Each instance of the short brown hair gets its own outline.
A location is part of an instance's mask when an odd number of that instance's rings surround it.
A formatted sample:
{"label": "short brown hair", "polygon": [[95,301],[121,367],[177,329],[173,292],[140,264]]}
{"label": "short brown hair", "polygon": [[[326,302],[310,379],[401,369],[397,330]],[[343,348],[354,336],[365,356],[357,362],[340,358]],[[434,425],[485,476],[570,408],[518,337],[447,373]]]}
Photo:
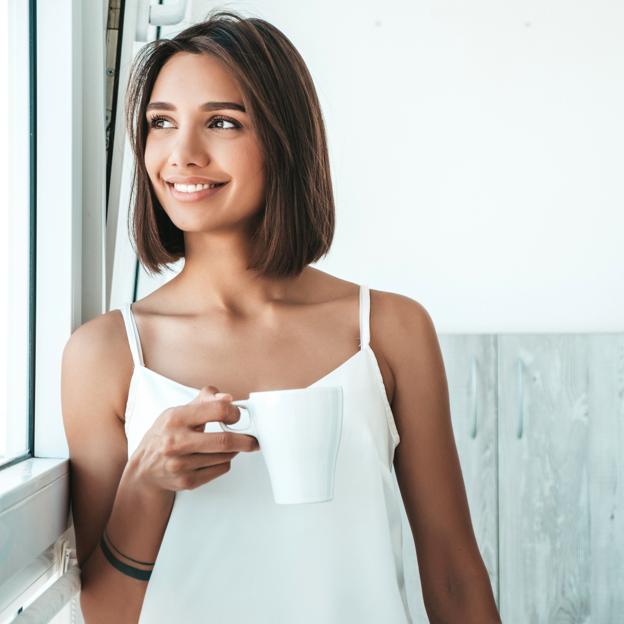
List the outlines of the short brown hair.
{"label": "short brown hair", "polygon": [[141,49],[131,68],[126,97],[126,121],[130,142],[135,159],[129,215],[132,219],[130,238],[135,244],[138,258],[150,273],[161,273],[163,266],[176,261],[185,255],[183,232],[170,220],[154,193],[144,162],[147,127],[145,112],[157,76],[164,63],[177,52],[214,55],[225,64],[240,88],[243,100],[259,139],[264,160],[265,182],[264,205],[254,220],[250,235],[252,253],[247,267],[268,276],[285,277],[299,274],[306,265],[319,259],[329,251],[335,230],[335,210],[325,129],[320,106],[312,78],[301,56],[287,37],[273,25],[259,18],[244,18],[235,12],[212,9],[204,21],[193,25],[172,38],[150,42]]}

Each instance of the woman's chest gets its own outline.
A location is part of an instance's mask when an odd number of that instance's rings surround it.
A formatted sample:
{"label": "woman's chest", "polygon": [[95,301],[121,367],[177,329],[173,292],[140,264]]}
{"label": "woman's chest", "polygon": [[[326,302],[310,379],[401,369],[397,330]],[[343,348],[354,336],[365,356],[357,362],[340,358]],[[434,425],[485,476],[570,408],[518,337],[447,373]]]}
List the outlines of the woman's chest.
{"label": "woman's chest", "polygon": [[[285,320],[280,324],[274,324],[268,327],[243,326],[234,328],[213,323],[187,323],[177,328],[167,323],[154,324],[150,319],[138,320],[145,368],[189,388],[216,387],[216,391],[229,393],[236,399],[247,398],[251,392],[258,391],[306,387],[343,366],[360,352],[360,335],[358,319],[340,317],[316,319],[308,316],[304,319]],[[388,401],[391,402],[394,391],[393,375],[379,346],[375,345],[375,355],[381,373]]]}

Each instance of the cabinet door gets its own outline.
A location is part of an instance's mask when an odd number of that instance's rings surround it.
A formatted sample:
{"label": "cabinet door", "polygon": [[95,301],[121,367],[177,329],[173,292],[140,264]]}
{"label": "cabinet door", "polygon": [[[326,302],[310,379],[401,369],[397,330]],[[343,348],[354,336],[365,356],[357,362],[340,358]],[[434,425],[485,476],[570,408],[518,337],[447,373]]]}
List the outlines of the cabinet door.
{"label": "cabinet door", "polygon": [[[497,431],[496,404],[497,396],[496,369],[496,337],[489,335],[438,335],[447,375],[453,431],[460,461],[475,534],[496,596],[498,575],[497,544]],[[415,623],[428,622],[423,600],[414,542],[405,511],[402,507],[403,525],[403,548],[406,586],[409,606]]]}
{"label": "cabinet door", "polygon": [[[602,624],[621,622],[622,613],[603,611],[602,617],[591,611],[596,607],[592,593],[592,575],[594,538],[604,535],[605,527],[592,526],[591,511],[597,504],[591,474],[604,461],[595,443],[604,433],[600,420],[614,422],[612,417],[589,411],[591,380],[607,373],[609,356],[602,355],[590,364],[590,335],[506,335],[499,338],[499,419],[500,612],[503,622],[598,622]],[[600,409],[613,414],[613,396],[609,396],[614,386],[605,382]],[[614,601],[622,598],[610,593]]]}
{"label": "cabinet door", "polygon": [[590,558],[587,582],[590,599],[591,622],[618,623],[624,622],[624,334],[597,334],[589,336],[589,412],[590,416],[588,489],[589,523],[587,535]]}

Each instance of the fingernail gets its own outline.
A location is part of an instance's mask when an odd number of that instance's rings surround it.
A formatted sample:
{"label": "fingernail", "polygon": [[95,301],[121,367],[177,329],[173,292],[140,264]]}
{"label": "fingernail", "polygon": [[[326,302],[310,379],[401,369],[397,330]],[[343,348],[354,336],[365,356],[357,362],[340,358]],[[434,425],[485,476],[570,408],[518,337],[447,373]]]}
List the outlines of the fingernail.
{"label": "fingernail", "polygon": [[223,398],[231,401],[233,398],[231,394],[227,393],[218,393],[214,395],[217,398]]}

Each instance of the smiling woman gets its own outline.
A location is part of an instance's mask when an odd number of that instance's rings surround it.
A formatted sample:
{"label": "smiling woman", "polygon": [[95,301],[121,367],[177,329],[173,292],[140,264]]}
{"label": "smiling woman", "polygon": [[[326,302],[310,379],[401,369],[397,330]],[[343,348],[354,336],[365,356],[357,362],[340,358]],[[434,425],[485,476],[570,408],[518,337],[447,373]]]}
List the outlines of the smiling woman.
{"label": "smiling woman", "polygon": [[[418,548],[424,599],[433,621],[498,622],[489,580],[474,537],[451,425],[444,368],[433,323],[421,304],[399,294],[376,291],[307,266],[328,252],[334,233],[335,212],[324,124],[314,85],[301,56],[281,31],[265,21],[221,11],[170,39],[148,44],[139,54],[130,74],[126,115],[135,160],[132,234],[141,263],[152,272],[183,256],[181,273],[145,297],[93,319],[74,332],[63,353],[63,413],[71,458],[73,511],[82,584],[81,605],[89,620],[144,623],[199,622],[330,624],[411,623],[402,558],[402,495]],[[322,386],[340,387],[340,432],[332,495],[322,500],[310,496],[309,486],[318,476],[312,469],[330,435],[313,435],[327,414],[324,407],[310,415],[270,408],[266,416],[268,438],[220,427],[240,419],[239,399],[269,391],[276,401],[294,391],[307,398]],[[301,490],[295,505],[273,497],[273,479],[277,474]],[[281,440],[278,466],[269,462],[276,438]],[[301,470],[312,478],[298,481]]]}
{"label": "smiling woman", "polygon": [[[126,120],[135,160],[132,240],[136,240],[137,254],[148,271],[159,274],[163,266],[184,257],[189,262],[184,234],[210,227],[224,229],[242,226],[252,242],[248,267],[269,276],[286,277],[299,274],[304,267],[325,255],[331,246],[335,224],[334,203],[328,153],[321,110],[311,76],[300,54],[283,34],[264,19],[236,20],[235,13],[219,12],[225,19],[215,19],[190,27],[173,39],[156,41],[142,49],[131,70],[126,99]],[[215,190],[191,189],[189,185],[216,183],[225,185]],[[267,55],[267,45],[272,47],[270,61]]]}

